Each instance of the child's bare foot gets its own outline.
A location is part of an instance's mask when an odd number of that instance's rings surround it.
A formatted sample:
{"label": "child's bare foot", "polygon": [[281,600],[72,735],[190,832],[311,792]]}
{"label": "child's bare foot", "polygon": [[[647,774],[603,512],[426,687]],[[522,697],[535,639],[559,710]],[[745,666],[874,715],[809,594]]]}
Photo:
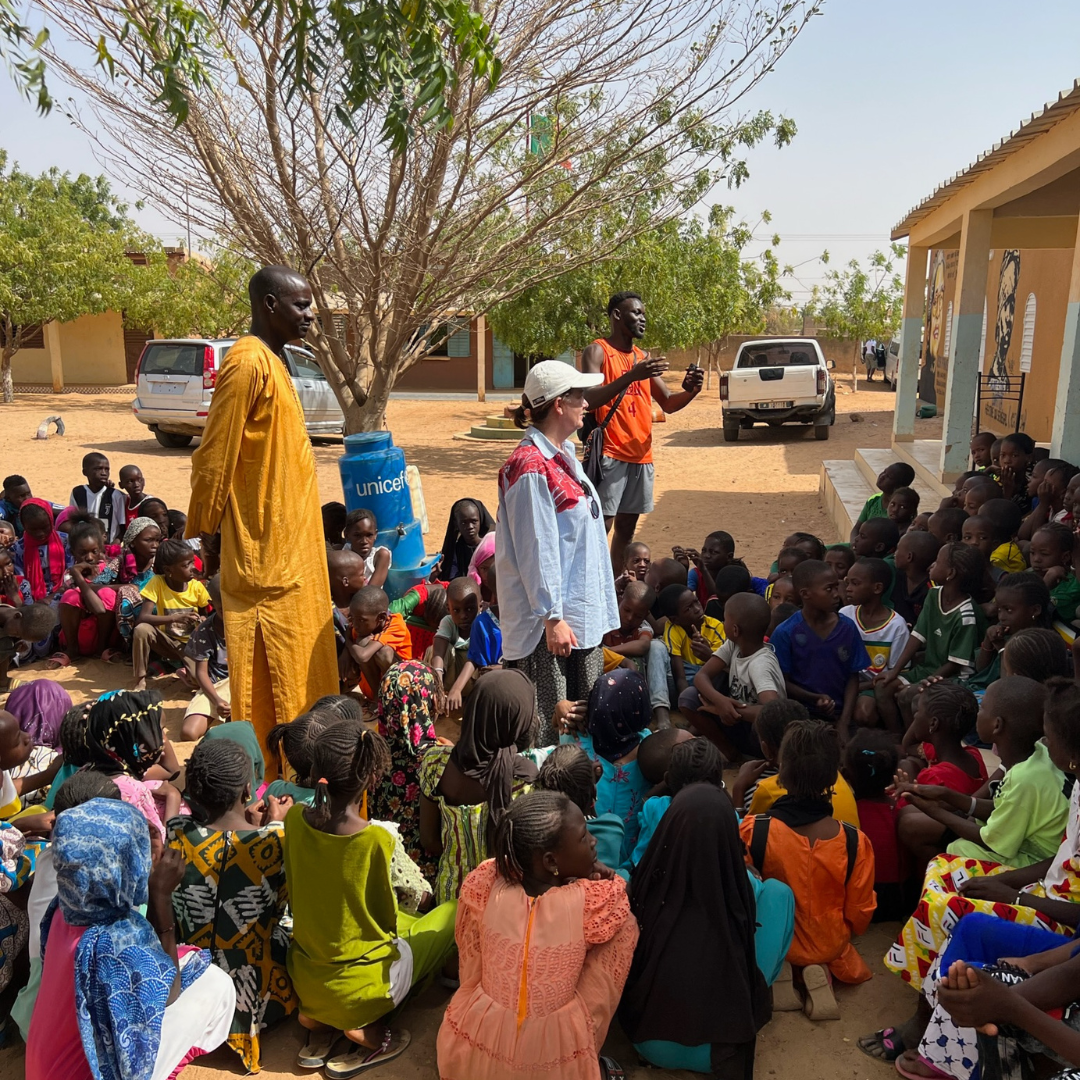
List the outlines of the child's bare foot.
{"label": "child's bare foot", "polygon": [[135,680],[132,685],[132,692],[141,692],[146,690],[147,686],[147,678],[144,676]]}

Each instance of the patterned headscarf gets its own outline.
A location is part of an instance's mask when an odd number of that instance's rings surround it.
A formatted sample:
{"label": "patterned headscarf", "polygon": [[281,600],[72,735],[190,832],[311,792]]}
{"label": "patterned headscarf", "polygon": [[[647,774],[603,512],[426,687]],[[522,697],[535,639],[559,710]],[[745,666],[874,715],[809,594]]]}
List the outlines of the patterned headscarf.
{"label": "patterned headscarf", "polygon": [[[162,1019],[177,969],[162,948],[157,933],[137,909],[147,902],[151,854],[145,819],[132,806],[116,800],[95,799],[59,814],[51,838],[58,893],[42,921],[42,960],[46,955],[49,929],[58,908],[69,926],[87,927],[78,942],[74,959],[75,1006],[82,1044],[92,1075],[101,1080],[144,1080],[152,1074],[160,1042]],[[186,990],[209,965],[209,954],[203,949],[181,968],[181,985]]]}
{"label": "patterned headscarf", "polygon": [[72,708],[72,700],[69,693],[58,683],[49,679],[39,678],[20,685],[13,690],[6,701],[4,708],[18,719],[20,728],[29,734],[36,745],[52,748],[58,748],[60,726],[65,713]]}
{"label": "patterned headscarf", "polygon": [[127,527],[123,537],[123,548],[129,549],[132,542],[138,538],[145,531],[151,527],[158,527],[157,523],[151,518],[141,516],[135,518]]}
{"label": "patterned headscarf", "polygon": [[434,726],[438,688],[437,681],[431,669],[419,661],[405,661],[394,665],[388,670],[380,685],[378,711],[379,733],[387,739],[395,769],[410,759],[419,759],[436,738]]}
{"label": "patterned headscarf", "polygon": [[89,763],[104,772],[120,772],[141,780],[147,771],[160,759],[163,748],[163,734],[161,725],[162,701],[161,694],[154,690],[137,692],[123,690],[104,695],[86,710],[85,737]]}
{"label": "patterned headscarf", "polygon": [[649,726],[651,719],[650,695],[646,682],[638,672],[622,668],[618,668],[600,677],[594,684],[588,700],[588,728],[596,754],[610,762],[614,762],[628,753],[641,742],[640,732]]}

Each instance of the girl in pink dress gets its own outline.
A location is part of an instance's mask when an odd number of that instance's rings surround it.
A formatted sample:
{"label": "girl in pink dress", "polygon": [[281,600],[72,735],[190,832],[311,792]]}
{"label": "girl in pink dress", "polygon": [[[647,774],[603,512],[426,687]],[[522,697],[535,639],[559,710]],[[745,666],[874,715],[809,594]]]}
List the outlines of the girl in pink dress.
{"label": "girl in pink dress", "polygon": [[557,1077],[561,1080],[601,1080],[618,1066],[599,1055],[627,977],[639,933],[621,880],[595,859],[596,842],[588,831],[582,811],[560,792],[536,791],[517,798],[500,823],[494,841],[496,855],[468,875],[462,887],[456,925],[461,984],[448,1007],[436,1045],[441,1080],[503,1080],[514,1076]]}

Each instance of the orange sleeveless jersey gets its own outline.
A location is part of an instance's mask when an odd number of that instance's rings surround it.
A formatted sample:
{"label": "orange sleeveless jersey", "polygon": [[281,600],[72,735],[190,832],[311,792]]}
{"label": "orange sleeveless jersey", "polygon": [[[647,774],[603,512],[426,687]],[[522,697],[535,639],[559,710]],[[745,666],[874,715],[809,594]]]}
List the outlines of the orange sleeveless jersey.
{"label": "orange sleeveless jersey", "polygon": [[[652,463],[652,405],[651,380],[647,379],[631,383],[621,403],[604,432],[604,455],[620,461],[636,464]],[[634,345],[632,353],[625,353],[616,349],[602,338],[593,342],[601,347],[604,354],[603,368],[604,384],[610,383],[624,374],[645,357],[644,351]],[[595,412],[598,423],[603,421],[614,404],[614,400],[608,405],[599,407]]]}

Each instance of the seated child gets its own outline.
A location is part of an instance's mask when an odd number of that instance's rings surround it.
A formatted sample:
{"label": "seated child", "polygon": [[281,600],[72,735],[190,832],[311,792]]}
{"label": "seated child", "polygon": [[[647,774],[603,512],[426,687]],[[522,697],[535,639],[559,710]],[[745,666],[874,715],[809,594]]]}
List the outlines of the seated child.
{"label": "seated child", "polygon": [[995,440],[994,433],[987,431],[980,431],[972,436],[969,445],[969,449],[971,456],[971,469],[976,470],[984,470],[992,467],[991,448]]}
{"label": "seated child", "polygon": [[[946,678],[971,674],[974,668],[974,659],[985,623],[981,609],[972,601],[972,594],[980,585],[985,564],[979,549],[962,543],[947,543],[942,546],[930,571],[931,579],[937,583],[930,591],[908,643],[897,664],[875,679],[875,688],[895,694],[901,685],[914,684],[934,675]],[[917,652],[925,647],[925,653],[918,665],[913,663]]]}
{"label": "seated child", "polygon": [[910,487],[901,487],[894,492],[888,503],[887,512],[888,516],[898,527],[902,537],[910,527],[919,510],[920,497],[917,491]]}
{"label": "seated child", "polygon": [[[809,719],[806,707],[789,699],[775,701],[763,708],[755,726],[764,757],[763,761],[746,763],[741,770],[732,791],[733,800],[749,814],[762,814],[768,812],[778,799],[787,794],[779,775],[780,748],[784,734],[793,722]],[[834,779],[830,794],[832,814],[835,819],[859,827],[859,821],[855,800],[849,784],[838,770]]]}
{"label": "seated child", "polygon": [[670,692],[671,662],[663,639],[657,640],[653,633],[650,612],[657,602],[653,589],[643,581],[630,581],[619,600],[620,625],[603,637],[605,671],[613,670],[617,667],[632,667],[647,678],[653,710],[653,729],[659,731],[670,726]]}
{"label": "seated child", "polygon": [[322,505],[321,510],[322,521],[325,541],[331,549],[340,550],[344,543],[344,532],[348,510],[342,502],[331,501]]}
{"label": "seated child", "polygon": [[141,470],[138,466],[130,464],[121,467],[118,476],[118,487],[126,494],[126,510],[125,527],[141,515],[141,503],[146,499],[151,497],[145,491],[145,479]]}
{"label": "seated child", "polygon": [[[16,573],[14,558],[9,546],[0,545],[0,604],[17,607],[33,603],[32,597],[28,583],[24,577]],[[10,532],[12,539],[15,533]]]}
{"label": "seated child", "polygon": [[1001,487],[985,474],[976,474],[964,482],[961,495],[960,506],[969,516],[976,516],[980,511],[982,506],[988,501],[1001,498]]}
{"label": "seated child", "polygon": [[694,683],[679,696],[679,709],[698,733],[712,741],[728,759],[734,761],[744,756],[759,758],[762,750],[752,727],[762,707],[770,702],[787,696],[784,677],[772,646],[763,642],[771,612],[766,600],[752,593],[739,593],[726,602],[724,625],[726,639],[694,677]]}
{"label": "seated child", "polygon": [[364,561],[364,585],[373,585],[381,588],[385,583],[391,564],[391,551],[383,546],[376,546],[378,531],[377,521],[373,512],[366,509],[357,509],[347,514],[344,532],[345,548],[357,553]]}
{"label": "seated child", "polygon": [[[603,1073],[597,1061],[630,969],[639,930],[620,879],[602,880],[592,837],[584,832],[583,812],[562,793],[535,790],[512,803],[494,838],[495,858],[472,872],[463,885],[458,916],[461,985],[448,1006],[436,1041],[439,1075],[470,1078],[520,1076],[589,1080]],[[544,903],[531,902],[542,894]]]}
{"label": "seated child", "polygon": [[[976,724],[979,709],[974,694],[960,683],[948,680],[929,684],[918,694],[912,724],[904,740],[904,751],[915,750],[920,756],[906,758],[899,763],[896,776],[898,784],[939,785],[971,797],[987,783],[987,768],[978,749],[964,745],[965,738]],[[924,813],[903,794],[896,797],[900,838],[912,855],[920,870],[941,851],[946,828]]]}
{"label": "seated child", "polygon": [[27,498],[22,504],[18,514],[24,533],[12,550],[14,555],[16,573],[26,577],[34,601],[52,603],[58,600],[64,589],[64,574],[73,561],[67,536],[54,528],[54,516],[51,504],[39,499]]}
{"label": "seated child", "polygon": [[428,580],[410,588],[399,598],[390,602],[388,609],[390,613],[399,613],[404,617],[412,644],[412,654],[414,658],[425,657],[433,645],[435,636],[440,624],[448,613],[445,583]]}
{"label": "seated child", "polygon": [[[352,1076],[361,1065],[388,1061],[400,1055],[408,1044],[407,1034],[390,1029],[384,1019],[405,999],[412,986],[438,971],[453,948],[455,903],[441,905],[418,917],[400,908],[391,873],[399,843],[391,831],[362,817],[361,807],[366,791],[374,787],[391,766],[386,740],[354,720],[330,726],[318,736],[313,753],[313,774],[318,777],[314,806],[295,805],[286,816],[285,870],[294,921],[287,968],[299,1002],[299,1022],[310,1034],[296,1061],[304,1069],[326,1068],[328,1075]],[[331,1050],[342,1034],[354,1045],[349,1052],[330,1058]]]}
{"label": "seated child", "polygon": [[706,615],[695,593],[684,585],[670,585],[659,594],[658,603],[661,611],[668,621],[663,632],[663,640],[670,656],[673,680],[678,694],[686,690],[701,667],[725,640],[722,621]]}
{"label": "seated child", "polygon": [[183,721],[182,736],[185,741],[196,741],[202,738],[212,721],[226,721],[231,719],[228,659],[219,577],[215,575],[206,584],[213,612],[204,618],[185,646],[185,660],[194,670],[192,674],[199,690],[188,705]]}
{"label": "seated child", "polygon": [[837,544],[831,546],[827,551],[824,561],[833,568],[843,587],[847,574],[854,562],[856,557],[850,544]]}
{"label": "seated child", "polygon": [[1050,591],[1057,617],[1066,622],[1071,622],[1075,619],[1080,601],[1080,585],[1074,565],[1076,535],[1069,526],[1061,523],[1051,523],[1037,529],[1032,536],[1028,554],[1032,570],[1041,576]]}
{"label": "seated child", "polygon": [[842,771],[855,796],[861,830],[869,841],[874,853],[875,871],[874,884],[877,900],[873,921],[903,921],[914,907],[914,900],[909,898],[906,906],[904,884],[910,875],[906,853],[898,838],[897,827],[898,810],[888,792],[894,782],[898,759],[895,737],[891,733],[860,728],[845,747]]}
{"label": "seated child", "polygon": [[69,541],[74,561],[64,578],[69,587],[61,596],[59,611],[61,631],[60,644],[69,652],[55,654],[50,666],[61,667],[70,664],[70,655],[97,656],[110,644],[115,627],[116,590],[114,586],[118,578],[119,562],[116,558],[105,560],[104,544],[99,521],[76,524],[69,533]]}
{"label": "seated child", "polygon": [[350,550],[328,550],[327,560],[332,602],[334,607],[334,622],[339,658],[344,650],[349,631],[349,609],[352,599],[356,592],[364,586],[366,572],[363,559],[356,553]]}
{"label": "seated child", "polygon": [[596,816],[597,783],[602,773],[601,765],[593,762],[579,746],[564,744],[555,747],[541,765],[534,789],[561,792],[571,799],[585,815],[586,827],[596,842],[596,861],[614,870],[620,863],[625,827],[623,820],[613,813]]}
{"label": "seated child", "polygon": [[726,602],[732,597],[739,594],[749,594],[764,597],[769,585],[764,579],[754,579],[741,561],[736,561],[718,571],[714,580],[715,593],[705,606],[705,615],[723,621]]}
{"label": "seated child", "polygon": [[1031,495],[1037,496],[1037,504],[1023,520],[1018,534],[1020,540],[1030,540],[1036,530],[1046,524],[1061,521],[1070,516],[1065,506],[1065,497],[1071,480],[1080,473],[1074,465],[1062,459],[1047,459],[1036,464],[1028,490]]}
{"label": "seated child", "polygon": [[359,682],[361,692],[369,701],[377,698],[377,690],[387,670],[397,661],[412,659],[410,637],[403,617],[398,613],[390,613],[387,595],[380,586],[366,585],[354,594],[350,603],[350,633],[343,657],[342,683],[352,686]]}
{"label": "seated child", "polygon": [[1069,648],[1055,630],[1037,627],[1018,631],[1007,640],[1001,658],[1001,675],[1021,675],[1040,683],[1046,683],[1052,677],[1072,677],[1074,668]]}
{"label": "seated child", "polygon": [[856,558],[865,558],[870,557],[884,559],[894,554],[900,539],[900,530],[895,521],[888,517],[871,519],[859,526],[859,532],[851,544]]}
{"label": "seated child", "polygon": [[884,718],[879,712],[873,684],[875,677],[889,670],[898,663],[909,639],[909,629],[903,617],[883,604],[883,597],[893,578],[889,565],[879,558],[859,558],[848,574],[848,606],[841,608],[840,614],[852,620],[858,629],[871,662],[859,677],[859,693],[854,712],[854,723],[860,726],[877,726]]}
{"label": "seated child", "polygon": [[766,594],[766,599],[772,609],[782,605],[789,605],[798,608],[801,604],[792,582],[791,574],[781,574],[768,587]]}
{"label": "seated child", "polygon": [[[847,732],[853,718],[859,683],[859,673],[870,666],[870,659],[856,624],[839,613],[839,586],[834,571],[824,562],[809,560],[796,567],[792,582],[801,600],[801,610],[776,629],[769,640],[785,677],[788,696],[804,703],[812,714],[837,721],[841,732]],[[870,519],[889,523],[888,519]]]}
{"label": "seated child", "polygon": [[433,642],[430,665],[447,694],[447,707],[450,712],[459,711],[471,687],[471,679],[460,679],[466,662],[472,628],[479,614],[480,604],[480,588],[471,577],[461,576],[451,580],[445,591],[449,613],[442,618]]}
{"label": "seated child", "polygon": [[598,678],[590,693],[587,708],[587,733],[561,734],[560,743],[578,745],[602,768],[597,785],[596,814],[615,813],[624,824],[624,835],[620,863],[633,851],[638,829],[637,815],[650,784],[643,775],[638,762],[639,748],[651,735],[649,724],[651,716],[648,687],[643,678],[635,671],[617,669]]}
{"label": "seated child", "polygon": [[1005,572],[1018,572],[1027,569],[1027,563],[1016,540],[1022,518],[1020,509],[1015,501],[1003,498],[987,500],[979,511],[979,515],[988,523],[995,546],[989,560],[991,566],[999,568]]}
{"label": "seated child", "polygon": [[147,602],[142,605],[133,634],[132,650],[135,691],[145,690],[150,658],[152,651],[177,667],[183,664],[183,651],[201,616],[205,615],[210,604],[210,597],[203,583],[195,578],[195,554],[186,544],[178,540],[163,540],[159,546],[155,561],[155,574],[140,592]]}
{"label": "seated child", "polygon": [[33,739],[28,732],[21,730],[18,719],[10,713],[0,710],[0,820],[11,820],[21,832],[47,835],[52,826],[52,815],[33,812],[19,814],[23,807],[23,797],[47,787],[51,784],[62,763],[62,758],[57,757],[42,771],[21,778],[10,775],[28,762],[35,748]]}
{"label": "seated child", "polygon": [[928,522],[928,530],[941,544],[961,541],[964,523],[968,516],[962,508],[949,507],[939,510],[932,514]]}
{"label": "seated child", "polygon": [[624,566],[623,571],[615,580],[616,595],[621,597],[622,592],[628,582],[632,580],[645,581],[651,564],[651,552],[648,546],[642,542],[636,541],[627,545],[624,551]]}
{"label": "seated child", "polygon": [[756,867],[764,879],[779,879],[791,887],[795,900],[795,933],[787,959],[800,976],[805,995],[804,1012],[814,1021],[838,1017],[830,976],[851,985],[869,980],[871,972],[850,941],[867,929],[876,906],[874,891],[875,862],[870,840],[856,828],[831,817],[829,794],[839,770],[840,754],[835,728],[818,720],[794,721],[786,731],[780,749],[780,778],[788,795],[775,804],[768,815],[750,815],[744,819],[739,830],[748,850],[747,863]]}
{"label": "seated child", "polygon": [[932,512],[928,511],[922,511],[913,520],[911,525],[908,531],[918,531],[925,532],[929,531],[929,522]]}
{"label": "seated child", "polygon": [[1047,627],[1051,624],[1052,606],[1050,593],[1037,574],[1024,572],[1004,575],[999,579],[995,592],[995,601],[998,621],[987,630],[975,660],[975,673],[965,678],[965,684],[973,691],[980,692],[1001,676],[1001,655],[1010,637],[1021,630],[1037,627]]}
{"label": "seated child", "polygon": [[706,537],[699,552],[693,549],[673,548],[673,556],[680,561],[686,560],[688,567],[688,587],[696,592],[703,608],[716,593],[715,578],[717,573],[732,562],[735,552],[735,541],[729,533],[719,530],[711,533]]}
{"label": "seated child", "polygon": [[56,611],[47,603],[34,603],[20,607],[0,605],[0,691],[10,690],[9,667],[13,660],[30,656],[34,648],[51,640],[58,624]]}
{"label": "seated child", "polygon": [[3,488],[0,492],[0,518],[12,525],[18,539],[22,537],[23,529],[19,512],[23,502],[32,496],[31,489],[25,477],[16,474],[6,477],[3,481]]}
{"label": "seated child", "polygon": [[1045,687],[1023,676],[1006,676],[989,686],[978,712],[976,727],[981,741],[995,746],[1005,775],[999,783],[992,781],[971,796],[939,785],[929,787],[907,782],[897,782],[896,793],[909,796],[920,811],[957,837],[945,849],[951,855],[1006,864],[1017,869],[1052,858],[1059,848],[1069,814],[1069,803],[1063,793],[1064,775],[1052,761],[1043,736],[1043,710],[1047,695]]}
{"label": "seated child", "polygon": [[[795,603],[784,602],[776,604],[770,604],[770,621],[765,640],[768,642],[775,631],[784,622],[798,612],[799,608]],[[787,583],[790,585],[790,578]]]}
{"label": "seated child", "polygon": [[868,498],[852,530],[850,538],[853,544],[859,534],[861,525],[868,520],[888,517],[888,504],[897,489],[908,487],[914,481],[915,475],[913,467],[905,462],[895,462],[881,472],[875,482],[880,492]]}
{"label": "seated child", "polygon": [[899,541],[895,556],[896,575],[892,591],[891,602],[895,611],[904,619],[909,628],[917,622],[930,587],[929,569],[933,565],[941,544],[930,531],[920,531],[913,526]]}
{"label": "seated child", "polygon": [[[477,615],[471,626],[465,657],[459,668],[455,684],[462,688],[471,687],[476,676],[486,671],[500,666],[502,657],[502,639],[498,616],[497,577],[493,564],[487,572],[487,580],[492,602]],[[554,740],[554,733],[547,733],[552,736],[546,743]],[[453,697],[455,704],[459,698]]]}
{"label": "seated child", "polygon": [[266,788],[265,794],[280,799],[288,795],[296,802],[310,806],[314,803],[316,779],[313,775],[314,764],[313,757],[315,744],[320,734],[330,725],[348,717],[340,717],[331,712],[320,711],[315,707],[288,723],[275,725],[267,736],[267,746],[270,753],[284,760],[295,777],[293,781],[281,779],[272,781]]}
{"label": "seated child", "polygon": [[664,558],[651,562],[644,580],[653,590],[657,597],[650,614],[650,622],[655,636],[661,637],[667,622],[667,617],[664,613],[659,598],[660,594],[664,589],[676,584],[685,586],[688,579],[688,572],[686,567],[676,560]]}
{"label": "seated child", "polygon": [[772,582],[783,576],[790,576],[798,564],[812,558],[803,547],[785,546],[779,552],[770,575]]}

